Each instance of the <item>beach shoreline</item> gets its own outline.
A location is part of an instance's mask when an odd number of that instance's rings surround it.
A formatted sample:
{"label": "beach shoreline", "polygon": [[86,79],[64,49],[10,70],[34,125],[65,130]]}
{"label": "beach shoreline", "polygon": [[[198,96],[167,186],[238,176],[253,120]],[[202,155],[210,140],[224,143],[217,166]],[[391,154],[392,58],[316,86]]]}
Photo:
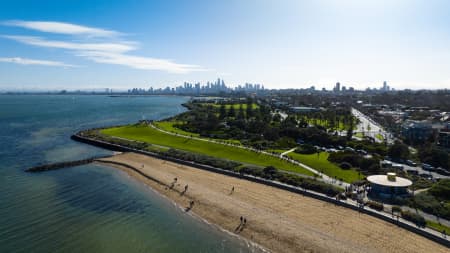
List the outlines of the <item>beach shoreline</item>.
{"label": "beach shoreline", "polygon": [[[162,195],[175,203],[178,207],[187,209],[200,219],[230,233],[243,238],[249,242],[274,252],[446,252],[447,248],[434,242],[379,219],[342,207],[272,187],[182,165],[134,153],[123,153],[112,157],[99,159],[98,163],[123,170],[132,177],[144,183]],[[240,216],[247,221],[244,226]]]}

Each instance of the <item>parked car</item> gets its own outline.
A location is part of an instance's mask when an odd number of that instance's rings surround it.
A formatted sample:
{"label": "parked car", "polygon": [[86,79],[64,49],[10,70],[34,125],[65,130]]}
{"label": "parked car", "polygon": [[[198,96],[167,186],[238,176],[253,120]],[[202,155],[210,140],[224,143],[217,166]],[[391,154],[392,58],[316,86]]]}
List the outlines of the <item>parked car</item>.
{"label": "parked car", "polygon": [[405,171],[409,174],[415,175],[418,175],[418,171],[416,170],[407,170]]}
{"label": "parked car", "polygon": [[419,176],[425,178],[425,179],[429,179],[429,180],[433,179],[433,176],[430,174],[426,173],[422,173],[420,174],[419,175]]}
{"label": "parked car", "polygon": [[428,171],[434,171],[435,169],[432,165],[424,163],[422,165],[422,169]]}
{"label": "parked car", "polygon": [[391,168],[392,166],[392,162],[385,160],[386,161],[381,161],[381,167],[384,168]]}
{"label": "parked car", "polygon": [[364,150],[358,149],[357,152],[364,155],[367,155],[367,152]]}
{"label": "parked car", "polygon": [[406,163],[407,165],[416,167],[417,165],[417,163],[411,160],[407,160]]}
{"label": "parked car", "polygon": [[404,166],[403,168],[403,165],[399,164],[394,164],[393,163],[392,168],[399,170],[403,170]]}
{"label": "parked car", "polygon": [[349,151],[354,152],[355,150],[354,149],[350,147],[346,147],[345,150],[345,151]]}
{"label": "parked car", "polygon": [[446,176],[450,175],[450,172],[447,170],[443,168],[439,167],[436,169],[436,171],[437,173],[443,175],[448,175]]}

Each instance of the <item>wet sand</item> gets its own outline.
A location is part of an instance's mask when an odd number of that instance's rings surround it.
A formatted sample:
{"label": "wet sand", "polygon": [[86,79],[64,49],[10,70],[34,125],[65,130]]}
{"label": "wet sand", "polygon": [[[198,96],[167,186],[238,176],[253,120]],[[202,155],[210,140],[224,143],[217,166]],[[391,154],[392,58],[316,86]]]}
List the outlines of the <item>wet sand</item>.
{"label": "wet sand", "polygon": [[[382,220],[342,207],[279,189],[248,181],[173,163],[134,153],[125,153],[101,160],[121,163],[134,167],[152,179],[147,178],[124,166],[110,164],[110,166],[124,170],[130,175],[143,182],[183,207],[188,208],[192,200],[194,202],[190,211],[210,222],[250,240],[274,252],[406,252],[450,252],[446,247]],[[246,224],[241,226],[240,216],[246,217]],[[169,189],[175,178],[179,180]],[[189,185],[187,191],[183,194],[185,185]]]}

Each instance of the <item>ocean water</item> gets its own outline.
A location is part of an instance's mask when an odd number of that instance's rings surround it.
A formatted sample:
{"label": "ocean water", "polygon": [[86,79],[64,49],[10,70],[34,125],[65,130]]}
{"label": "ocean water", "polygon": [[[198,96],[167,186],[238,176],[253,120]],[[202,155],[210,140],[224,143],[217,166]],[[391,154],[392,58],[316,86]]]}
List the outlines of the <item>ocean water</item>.
{"label": "ocean water", "polygon": [[35,174],[23,172],[26,168],[44,163],[86,158],[95,155],[111,154],[109,151],[72,141],[70,135],[81,129],[130,123],[143,119],[160,119],[174,115],[185,110],[180,104],[187,101],[188,97],[124,97],[53,95],[0,95],[0,252],[215,252],[260,252],[243,240],[219,230],[184,212],[143,184],[128,177],[124,172],[105,166],[89,165]]}

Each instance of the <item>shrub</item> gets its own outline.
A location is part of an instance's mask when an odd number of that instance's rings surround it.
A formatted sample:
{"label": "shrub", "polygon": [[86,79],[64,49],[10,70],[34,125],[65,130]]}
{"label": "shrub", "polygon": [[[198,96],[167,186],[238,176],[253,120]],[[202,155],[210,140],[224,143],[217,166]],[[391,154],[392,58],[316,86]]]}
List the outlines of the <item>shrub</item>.
{"label": "shrub", "polygon": [[436,197],[437,198],[443,200],[450,200],[450,179],[442,179],[437,183],[433,185],[429,191],[429,193]]}
{"label": "shrub", "polygon": [[394,212],[398,213],[401,213],[402,210],[401,207],[397,206],[392,206],[391,211],[392,209],[393,214]]}
{"label": "shrub", "polygon": [[359,155],[352,152],[336,152],[334,153],[330,153],[329,157],[328,155],[328,160],[331,162],[339,164],[345,162],[346,162],[352,165],[352,167],[359,167],[362,157]]}
{"label": "shrub", "polygon": [[384,209],[384,205],[381,203],[373,201],[368,201],[367,204],[370,208],[380,211],[382,211]]}
{"label": "shrub", "polygon": [[350,163],[346,162],[342,162],[339,166],[341,166],[339,167],[345,170],[347,170],[351,169],[352,165]]}
{"label": "shrub", "polygon": [[317,149],[313,146],[309,144],[302,144],[304,145],[300,145],[295,151],[296,153],[303,154],[313,154],[317,152]]}
{"label": "shrub", "polygon": [[401,211],[401,214],[402,218],[403,218],[414,223],[418,226],[420,227],[424,227],[426,224],[425,218],[422,216],[416,213],[408,211]]}
{"label": "shrub", "polygon": [[161,154],[166,156],[183,160],[196,162],[202,164],[209,165],[214,167],[221,168],[227,170],[233,170],[237,167],[241,165],[240,163],[233,161],[217,158],[209,156],[182,151],[174,149],[170,149],[167,151],[161,152]]}

